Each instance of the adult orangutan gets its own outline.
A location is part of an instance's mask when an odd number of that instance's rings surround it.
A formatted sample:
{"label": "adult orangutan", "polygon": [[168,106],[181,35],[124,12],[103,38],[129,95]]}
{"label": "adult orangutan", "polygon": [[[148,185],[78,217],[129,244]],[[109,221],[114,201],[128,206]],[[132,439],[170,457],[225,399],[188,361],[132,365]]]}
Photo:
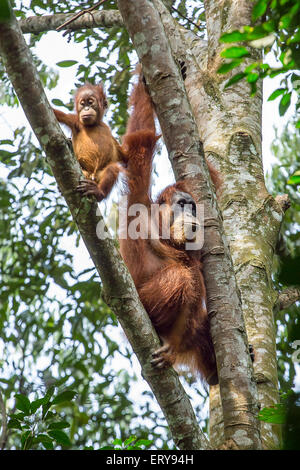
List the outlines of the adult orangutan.
{"label": "adult orangutan", "polygon": [[[196,217],[196,204],[185,182],[181,181],[164,189],[156,201],[152,201],[150,194],[151,184],[152,161],[157,140],[155,129],[152,102],[140,77],[131,95],[132,112],[130,116],[127,131],[123,141],[123,147],[127,155],[127,195],[128,209],[136,203],[147,209],[140,212],[139,221],[143,236],[131,238],[129,228],[135,216],[128,216],[125,231],[120,233],[120,250],[134,281],[141,300],[154,326],[162,341],[162,347],[155,352],[152,362],[153,366],[160,368],[173,365],[186,365],[194,372],[198,372],[211,385],[218,384],[218,378],[214,350],[210,334],[206,303],[206,292],[201,267],[199,251],[186,250],[186,232],[197,232],[200,223]],[[158,204],[159,210],[158,222],[156,226],[151,217],[151,207],[153,203]],[[166,228],[170,230],[170,238],[164,239],[161,235]]]}

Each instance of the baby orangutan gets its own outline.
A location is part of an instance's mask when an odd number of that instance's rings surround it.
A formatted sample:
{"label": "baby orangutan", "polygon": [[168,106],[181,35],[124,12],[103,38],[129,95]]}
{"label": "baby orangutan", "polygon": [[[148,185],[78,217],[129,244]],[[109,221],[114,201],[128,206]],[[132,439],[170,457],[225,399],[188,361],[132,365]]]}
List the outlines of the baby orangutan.
{"label": "baby orangutan", "polygon": [[103,116],[107,106],[107,100],[102,85],[93,85],[88,83],[79,88],[75,96],[75,114],[67,114],[59,110],[53,109],[53,110],[58,121],[68,126],[72,132],[72,140],[74,152],[79,162],[85,177],[78,185],[77,190],[85,196],[94,195],[99,202],[108,196],[118,177],[120,171],[125,171],[122,164],[126,163],[126,156],[117,140],[112,136],[110,128],[103,121]]}

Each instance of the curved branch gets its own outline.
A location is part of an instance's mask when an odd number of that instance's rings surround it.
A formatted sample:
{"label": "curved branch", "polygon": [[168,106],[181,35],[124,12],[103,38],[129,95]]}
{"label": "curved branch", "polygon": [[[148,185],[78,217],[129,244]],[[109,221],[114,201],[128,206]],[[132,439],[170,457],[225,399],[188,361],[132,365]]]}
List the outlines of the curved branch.
{"label": "curved branch", "polygon": [[[223,231],[221,217],[211,185],[202,145],[186,94],[179,69],[173,59],[169,44],[156,7],[146,0],[140,0],[138,10],[134,0],[118,0],[119,8],[133,43],[143,67],[143,72],[150,89],[171,161],[177,178],[189,177],[194,195],[203,203],[206,217],[204,256],[203,262],[208,298],[208,308],[211,319],[211,329],[217,360],[223,410],[225,437],[227,441],[233,439],[239,448],[257,449],[261,447],[259,424],[256,418],[258,408],[256,387],[252,376],[253,372],[249,355],[240,299],[237,288],[230,255]],[[238,405],[238,397],[243,397],[245,407],[242,413]],[[156,5],[160,0],[155,0]]]}
{"label": "curved branch", "polygon": [[[84,29],[91,29],[96,27],[105,28],[110,28],[116,26],[123,26],[123,21],[119,11],[117,10],[104,10],[91,13],[85,13],[79,18],[73,21],[70,25],[66,25],[63,29],[73,31]],[[59,14],[40,16],[34,16],[23,19],[18,22],[23,33],[29,33],[38,34],[42,32],[55,30],[68,20],[72,19],[75,15],[71,13]]]}
{"label": "curved branch", "polygon": [[284,310],[290,307],[291,305],[300,300],[300,288],[298,287],[289,287],[280,292],[278,298],[275,309],[279,311]]}
{"label": "curved branch", "polygon": [[99,221],[96,202],[91,202],[86,198],[82,199],[75,189],[82,174],[79,164],[70,151],[69,147],[45,95],[30,52],[13,13],[10,21],[0,23],[0,51],[8,74],[31,126],[44,151],[60,190],[67,203],[101,279],[106,298],[121,324],[141,364],[143,377],[147,380],[168,422],[175,444],[182,449],[205,449],[209,447],[206,438],[199,428],[193,409],[174,369],[158,370],[150,365],[152,354],[159,346],[159,340],[140,301],[131,277],[113,241],[109,238],[103,239],[97,237],[97,225]]}

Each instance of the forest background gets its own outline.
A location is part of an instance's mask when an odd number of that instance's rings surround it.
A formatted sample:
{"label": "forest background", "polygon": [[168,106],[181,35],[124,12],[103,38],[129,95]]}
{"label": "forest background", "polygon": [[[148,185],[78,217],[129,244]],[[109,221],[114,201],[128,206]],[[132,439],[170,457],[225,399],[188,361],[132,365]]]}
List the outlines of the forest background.
{"label": "forest background", "polygon": [[[28,433],[34,436],[29,445],[35,448],[68,447],[77,448],[130,445],[134,440],[129,436],[137,436],[141,446],[164,448],[173,446],[167,424],[145,381],[141,382],[139,365],[112,312],[100,297],[99,277],[76,230],[68,209],[58,190],[38,143],[32,133],[1,64],[1,133],[0,137],[1,183],[1,274],[0,322],[1,328],[1,402],[5,404],[6,413],[2,415],[2,448],[22,448],[29,446]],[[117,138],[124,133],[127,116],[127,99],[132,80],[131,72],[138,59],[129,42],[127,30],[117,25],[108,29],[96,28],[73,32],[69,38],[56,31],[24,36],[34,55],[34,59],[49,100],[56,106],[67,104],[71,110],[71,91],[88,79],[104,82],[109,98],[109,111],[105,117]],[[278,101],[267,101],[272,92],[281,88],[282,76],[264,79],[263,129],[263,158],[268,190],[274,195],[288,193],[292,204],[285,216],[282,232],[285,238],[285,249],[293,254],[293,267],[299,251],[299,192],[296,184],[288,184],[292,175],[299,169],[299,137],[295,117],[296,97],[291,93],[291,104],[282,117],[278,110]],[[282,401],[273,414],[273,422],[286,422],[287,416],[297,400],[299,389],[299,367],[292,357],[294,351],[290,344],[299,338],[299,304],[294,304],[276,313],[278,369]],[[82,2],[70,2],[66,5],[53,1],[36,1],[15,2],[18,20],[33,15],[75,12],[87,6]],[[192,2],[177,2],[173,14],[186,29],[204,37],[203,8]],[[194,406],[195,412],[204,432],[208,425],[207,391],[189,376],[182,379]],[[175,178],[163,147],[155,159],[154,191],[158,191]],[[280,291],[283,286],[296,284],[297,272],[282,266],[283,277],[288,269],[291,279],[281,278],[277,273],[279,258],[274,263],[274,280]],[[56,418],[46,433],[40,410],[41,400],[53,399],[47,416]],[[110,200],[99,205],[107,221],[115,214],[116,190]],[[265,59],[274,67],[279,62],[273,49]],[[20,412],[26,415],[30,401],[36,403],[36,410],[19,419],[15,416]],[[115,2],[106,1],[104,9],[116,9]],[[200,29],[181,15],[196,20]]]}

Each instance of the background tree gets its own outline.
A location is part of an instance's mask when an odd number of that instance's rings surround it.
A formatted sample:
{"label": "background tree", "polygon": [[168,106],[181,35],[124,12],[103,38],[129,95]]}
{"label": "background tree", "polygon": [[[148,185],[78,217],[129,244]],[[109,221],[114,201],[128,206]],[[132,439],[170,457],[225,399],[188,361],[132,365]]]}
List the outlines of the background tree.
{"label": "background tree", "polygon": [[[51,403],[54,409],[50,415],[51,425],[66,420],[71,424],[70,437],[74,447],[97,446],[110,442],[116,435],[124,441],[131,433],[155,441],[156,447],[163,447],[170,441],[162,415],[152,405],[150,398],[138,405],[130,393],[130,382],[137,379],[126,364],[133,359],[129,345],[124,341],[120,344],[114,316],[100,298],[98,276],[94,269],[74,270],[69,249],[71,243],[79,244],[79,238],[62,197],[58,196],[57,189],[40,149],[22,129],[16,129],[13,139],[2,139],[1,158],[9,177],[1,183],[1,204],[4,211],[2,233],[5,237],[1,249],[2,278],[1,317],[3,353],[2,397],[11,410],[15,407],[28,417],[28,422],[23,423],[24,416],[14,417],[1,442],[8,447],[26,445],[28,429],[32,430],[31,418],[36,405],[42,410],[51,402],[40,402],[28,409],[20,400],[12,401],[14,394],[30,396],[31,400],[40,396],[46,397],[53,384],[59,389]],[[220,203],[242,299],[248,337],[257,350],[256,375],[262,407],[278,402],[275,351],[272,312],[276,297],[271,280],[271,268],[282,212],[281,206],[265,192],[262,175],[260,122],[261,94],[251,100],[247,87],[241,83],[229,91],[222,90],[226,79],[217,78],[216,70],[220,62],[218,38],[221,33],[251,19],[251,7],[241,0],[238,13],[232,4],[226,19],[222,9],[216,12],[209,1],[205,6],[209,46],[208,51],[199,29],[183,18],[177,24],[160,2],[154,2],[177,60],[185,60],[187,67],[186,87],[207,157],[221,171],[224,182]],[[110,124],[118,136],[125,130],[127,89],[130,78],[129,65],[136,60],[128,36],[114,2],[107,1],[103,12],[94,13],[92,24],[90,14],[76,21],[90,21],[91,30],[83,33],[81,28],[69,34],[75,42],[84,42],[89,66],[77,65],[78,82],[82,83],[88,78],[101,77],[108,87],[111,104]],[[218,393],[215,389],[211,398],[210,441],[213,446],[219,446],[224,438]],[[38,36],[31,36],[30,45],[32,50],[45,31],[64,21],[54,15],[49,19],[38,17],[20,22],[24,31],[38,32]],[[40,1],[32,1],[29,7],[21,1],[15,14],[24,18],[31,14],[56,14],[65,11],[64,6],[48,2],[46,8]],[[188,13],[204,32],[204,9],[198,3],[187,11],[183,1],[176,7],[185,17]],[[35,63],[44,86],[54,88],[58,77],[36,58]],[[277,426],[267,424],[263,429],[264,443],[270,447],[277,446],[279,442]],[[2,102],[14,105],[17,101],[6,74],[2,71],[3,82],[6,86],[1,96]],[[49,446],[49,439],[37,437],[44,433],[45,423],[39,421],[35,431],[36,439],[32,446]],[[150,64],[144,63],[154,101],[159,94]],[[77,391],[76,396],[63,402],[57,396],[65,388]],[[116,372],[114,358],[119,361],[123,356],[126,369]],[[164,123],[161,113],[166,103],[156,102],[162,127]],[[70,445],[59,435],[49,435],[61,445]],[[175,174],[180,175],[181,170],[174,155]],[[197,385],[196,413],[200,411],[198,383]],[[260,59],[253,48],[250,61]],[[67,9],[78,7],[78,2],[70,2]],[[69,66],[72,62],[64,61],[60,66]],[[209,303],[210,313],[213,313],[213,303]],[[139,45],[146,44],[146,36]],[[174,17],[182,18],[173,10]],[[72,32],[75,23],[68,26]],[[181,21],[186,28],[177,26]],[[168,131],[163,127],[165,139]],[[101,29],[93,29],[96,23]]]}

